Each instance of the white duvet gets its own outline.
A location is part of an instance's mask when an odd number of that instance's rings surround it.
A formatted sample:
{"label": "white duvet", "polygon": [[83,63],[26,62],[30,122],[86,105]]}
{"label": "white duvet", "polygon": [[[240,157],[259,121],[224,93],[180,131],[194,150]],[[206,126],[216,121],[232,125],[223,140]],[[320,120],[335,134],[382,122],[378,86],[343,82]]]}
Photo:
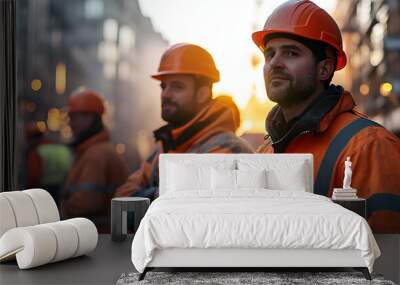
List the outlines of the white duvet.
{"label": "white duvet", "polygon": [[365,219],[354,213],[332,202],[326,197],[305,192],[251,189],[239,191],[210,193],[195,191],[187,191],[167,193],[155,200],[150,206],[137,231],[132,244],[132,261],[136,269],[141,273],[152,258],[155,249],[175,248],[272,248],[277,249],[284,248],[297,249],[359,249],[371,273],[374,261],[380,255],[380,251]]}

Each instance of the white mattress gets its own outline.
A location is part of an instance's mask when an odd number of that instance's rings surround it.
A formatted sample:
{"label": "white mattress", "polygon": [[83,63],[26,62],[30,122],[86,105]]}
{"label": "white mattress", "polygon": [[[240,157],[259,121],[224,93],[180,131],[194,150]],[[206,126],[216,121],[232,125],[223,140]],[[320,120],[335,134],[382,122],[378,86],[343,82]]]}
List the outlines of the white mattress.
{"label": "white mattress", "polygon": [[200,197],[198,190],[167,193],[155,200],[151,205],[139,227],[132,244],[132,261],[136,269],[141,273],[152,259],[156,249],[179,248],[230,248],[309,249],[360,250],[361,256],[371,272],[374,261],[380,254],[379,248],[365,219],[354,213],[332,202],[326,197],[305,192],[282,191],[261,189],[248,189],[234,192],[224,191],[208,195],[203,192]]}

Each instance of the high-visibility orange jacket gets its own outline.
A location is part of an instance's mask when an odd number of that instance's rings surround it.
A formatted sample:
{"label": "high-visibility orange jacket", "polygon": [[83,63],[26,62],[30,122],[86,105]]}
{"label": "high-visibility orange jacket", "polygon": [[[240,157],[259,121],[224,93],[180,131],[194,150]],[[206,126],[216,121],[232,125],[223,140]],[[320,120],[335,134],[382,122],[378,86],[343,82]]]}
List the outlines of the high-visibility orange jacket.
{"label": "high-visibility orange jacket", "polygon": [[158,162],[159,154],[164,153],[252,153],[253,151],[249,145],[242,139],[237,137],[234,133],[237,127],[231,110],[226,106],[214,101],[207,106],[189,122],[185,125],[179,128],[171,129],[169,125],[162,127],[154,132],[155,137],[158,144],[150,156],[142,163],[141,168],[132,174],[128,179],[126,183],[117,189],[116,196],[131,196],[139,192],[158,196]]}
{"label": "high-visibility orange jacket", "polygon": [[69,172],[66,183],[60,203],[60,210],[62,218],[85,217],[91,219],[96,225],[99,231],[103,233],[109,232],[110,217],[110,201],[117,187],[121,185],[125,181],[128,176],[128,169],[126,164],[120,155],[118,155],[114,149],[107,131],[103,130],[78,145],[76,149],[76,158]]}
{"label": "high-visibility orange jacket", "polygon": [[283,116],[279,105],[275,106],[268,115],[266,122],[267,135],[264,144],[258,148],[256,152],[267,153],[311,153],[314,157],[314,177],[316,181],[319,176],[330,177],[331,181],[321,181],[327,184],[324,194],[331,198],[333,188],[343,188],[344,168],[344,162],[347,156],[351,157],[353,172],[351,186],[357,189],[359,197],[367,199],[367,219],[374,233],[400,233],[400,140],[394,135],[381,126],[371,125],[362,129],[351,137],[338,154],[337,159],[330,168],[320,169],[322,161],[326,158],[328,148],[338,143],[339,134],[357,120],[366,116],[357,111],[352,96],[341,88],[332,86],[321,94],[301,115],[287,123]]}

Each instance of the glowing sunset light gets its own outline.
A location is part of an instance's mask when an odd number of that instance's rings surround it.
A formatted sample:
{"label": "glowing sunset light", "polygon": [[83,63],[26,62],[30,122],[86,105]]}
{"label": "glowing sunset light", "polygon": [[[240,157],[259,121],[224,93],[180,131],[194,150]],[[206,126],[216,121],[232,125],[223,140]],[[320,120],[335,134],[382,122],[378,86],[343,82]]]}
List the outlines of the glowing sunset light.
{"label": "glowing sunset light", "polygon": [[[254,94],[260,104],[268,103],[263,78],[263,57],[261,53],[252,41],[251,36],[252,32],[262,28],[267,17],[277,6],[285,1],[279,0],[259,1],[239,0],[220,0],[216,1],[210,0],[139,0],[143,14],[151,19],[155,29],[161,33],[170,43],[187,42],[197,44],[205,48],[212,54],[221,74],[221,81],[214,85],[214,92],[230,94],[241,109],[245,108],[251,98]],[[335,6],[336,0],[324,1],[314,1],[328,11],[332,11]],[[256,54],[260,62],[255,66]],[[242,118],[243,123],[248,118]]]}

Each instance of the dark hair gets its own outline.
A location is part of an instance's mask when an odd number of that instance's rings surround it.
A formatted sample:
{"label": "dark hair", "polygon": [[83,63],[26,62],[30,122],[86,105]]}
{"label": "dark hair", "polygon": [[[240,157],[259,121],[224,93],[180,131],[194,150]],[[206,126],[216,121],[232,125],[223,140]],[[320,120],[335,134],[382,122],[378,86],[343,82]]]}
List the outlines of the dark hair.
{"label": "dark hair", "polygon": [[[335,49],[330,46],[326,44],[323,45],[325,45],[324,49],[325,53],[329,50],[333,55],[334,65],[332,74],[324,81],[324,87],[327,88],[328,88],[331,82],[335,72],[337,65],[338,57],[338,53]],[[326,55],[325,59],[327,57]]]}
{"label": "dark hair", "polygon": [[[327,49],[332,50],[334,55],[334,61],[335,63],[334,70],[336,69],[337,61],[337,51],[333,48],[327,44],[323,42],[309,39],[292,34],[282,33],[276,33],[267,36],[263,39],[265,44],[270,40],[276,38],[288,38],[297,41],[301,43],[311,50],[315,59],[317,63],[327,58]],[[328,88],[334,75],[333,71],[329,78],[324,81],[324,88]]]}

